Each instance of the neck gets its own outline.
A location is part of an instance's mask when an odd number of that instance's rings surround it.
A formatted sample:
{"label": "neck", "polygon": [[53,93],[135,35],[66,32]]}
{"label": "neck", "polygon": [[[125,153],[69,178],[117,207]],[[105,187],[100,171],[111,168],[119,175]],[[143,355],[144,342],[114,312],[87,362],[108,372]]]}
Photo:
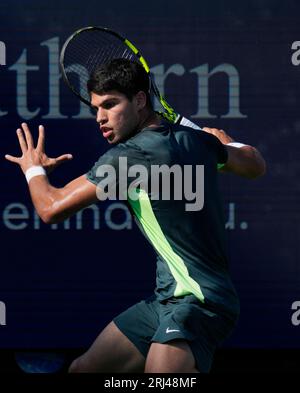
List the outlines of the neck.
{"label": "neck", "polygon": [[146,112],[141,114],[141,119],[138,128],[140,130],[147,127],[156,127],[160,125],[161,123],[161,118],[157,113],[152,110],[146,110],[144,111]]}

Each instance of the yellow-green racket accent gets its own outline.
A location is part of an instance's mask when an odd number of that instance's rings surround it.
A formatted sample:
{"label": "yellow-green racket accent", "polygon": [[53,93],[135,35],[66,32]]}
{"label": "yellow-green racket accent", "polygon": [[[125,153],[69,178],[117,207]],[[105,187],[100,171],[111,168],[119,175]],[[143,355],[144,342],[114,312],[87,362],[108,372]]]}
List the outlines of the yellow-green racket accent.
{"label": "yellow-green racket accent", "polygon": [[137,57],[145,70],[149,75],[151,82],[153,91],[159,100],[161,104],[166,111],[167,112],[159,112],[161,115],[169,121],[173,123],[175,123],[179,117],[180,116],[176,114],[173,109],[166,101],[160,93],[156,87],[151,79],[150,74],[150,69],[146,61],[143,56],[140,55],[139,51],[129,40],[125,39],[124,42],[134,53]]}

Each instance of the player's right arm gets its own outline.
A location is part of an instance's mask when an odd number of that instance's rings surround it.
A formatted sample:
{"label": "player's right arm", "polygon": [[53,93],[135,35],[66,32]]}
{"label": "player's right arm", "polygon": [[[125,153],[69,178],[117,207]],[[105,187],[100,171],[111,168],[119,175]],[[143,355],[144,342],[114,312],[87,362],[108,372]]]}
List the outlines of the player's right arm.
{"label": "player's right arm", "polygon": [[[56,223],[66,219],[85,207],[96,202],[98,200],[96,192],[97,186],[86,179],[86,175],[82,175],[61,188],[57,188],[52,186],[49,181],[47,175],[39,175],[31,178],[29,182],[29,189],[32,201],[38,214],[45,223]],[[44,128],[40,125],[38,142],[36,147],[34,147],[33,139],[27,124],[23,122],[22,129],[17,130],[18,139],[22,153],[22,157],[16,157],[9,155],[4,156],[6,159],[19,165],[25,175],[28,169],[36,166],[43,167],[48,173],[62,163],[72,158],[68,153],[57,158],[49,158],[44,151]],[[99,190],[97,192],[99,196]]]}

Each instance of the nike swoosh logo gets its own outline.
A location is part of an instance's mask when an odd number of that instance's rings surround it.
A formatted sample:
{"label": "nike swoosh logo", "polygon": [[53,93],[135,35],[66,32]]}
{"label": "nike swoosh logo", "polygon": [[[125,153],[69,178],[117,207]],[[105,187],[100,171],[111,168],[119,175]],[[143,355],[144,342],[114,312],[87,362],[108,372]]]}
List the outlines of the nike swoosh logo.
{"label": "nike swoosh logo", "polygon": [[166,330],[166,332],[167,334],[173,332],[180,332],[180,330],[174,329],[169,329],[169,326]]}

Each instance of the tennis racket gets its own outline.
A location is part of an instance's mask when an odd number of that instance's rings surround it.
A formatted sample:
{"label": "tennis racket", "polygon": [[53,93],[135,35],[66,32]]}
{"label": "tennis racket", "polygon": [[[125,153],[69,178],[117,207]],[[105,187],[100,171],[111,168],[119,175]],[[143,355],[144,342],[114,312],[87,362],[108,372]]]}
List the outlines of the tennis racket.
{"label": "tennis racket", "polygon": [[139,50],[130,41],[114,31],[103,27],[86,27],[78,30],[67,39],[62,48],[60,56],[60,62],[63,78],[67,85],[76,96],[87,105],[91,106],[90,97],[87,87],[87,82],[90,76],[97,67],[114,59],[123,58],[138,62],[142,65],[149,77],[150,94],[153,93],[160,103],[163,109],[158,113],[172,123],[178,123],[182,125],[201,130],[201,128],[176,112],[167,102],[163,96],[159,91],[150,72],[149,66]]}

